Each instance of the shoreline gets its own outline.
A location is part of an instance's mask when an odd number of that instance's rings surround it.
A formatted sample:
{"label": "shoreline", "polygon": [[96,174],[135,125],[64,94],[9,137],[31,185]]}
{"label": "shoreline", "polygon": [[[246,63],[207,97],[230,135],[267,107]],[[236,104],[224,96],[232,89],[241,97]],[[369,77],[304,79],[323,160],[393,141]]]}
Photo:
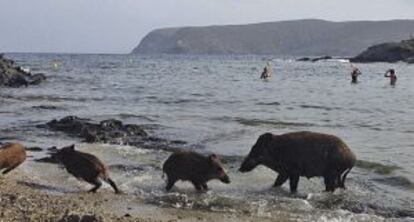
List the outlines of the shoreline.
{"label": "shoreline", "polygon": [[83,191],[68,193],[55,193],[42,191],[42,189],[47,189],[49,185],[37,183],[22,171],[22,169],[18,169],[8,175],[0,177],[0,221],[4,222],[9,221],[123,221],[127,222],[132,221],[144,222],[167,221],[245,221],[250,221],[260,219],[260,221],[293,221],[287,217],[269,218],[265,218],[246,215],[188,209],[167,208],[149,204],[143,200],[132,194],[125,194],[117,195],[108,189],[102,189],[96,193],[88,193]]}

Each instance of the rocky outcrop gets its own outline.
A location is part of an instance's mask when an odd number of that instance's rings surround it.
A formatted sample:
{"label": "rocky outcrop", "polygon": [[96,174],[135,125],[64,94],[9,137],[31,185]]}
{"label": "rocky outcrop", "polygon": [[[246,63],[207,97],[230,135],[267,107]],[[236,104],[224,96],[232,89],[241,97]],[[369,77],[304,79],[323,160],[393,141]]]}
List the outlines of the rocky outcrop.
{"label": "rocky outcrop", "polygon": [[82,139],[86,142],[91,143],[97,142],[113,144],[119,144],[137,146],[142,148],[153,149],[173,150],[178,149],[174,146],[185,144],[185,142],[180,140],[172,141],[152,136],[147,133],[142,126],[134,124],[123,124],[121,121],[113,119],[104,120],[98,123],[93,122],[88,119],[81,118],[74,116],[68,116],[58,120],[53,120],[45,124],[38,125],[39,128],[45,128],[50,130],[63,132],[71,136],[77,137]]}
{"label": "rocky outcrop", "polygon": [[296,60],[297,61],[303,61],[307,62],[305,61],[315,62],[323,60],[329,60],[334,58],[330,56],[323,56],[321,57],[311,58],[307,57],[303,57]]}
{"label": "rocky outcrop", "polygon": [[377,45],[372,46],[357,56],[349,60],[352,62],[395,62],[404,61],[410,63],[414,62],[414,39],[410,40],[406,40],[398,43],[391,42],[393,43],[385,43]]}
{"label": "rocky outcrop", "polygon": [[213,54],[217,55],[234,54],[282,55],[303,56],[314,56],[329,55],[343,57],[353,56],[370,46],[384,42],[399,41],[407,38],[414,29],[414,20],[370,21],[334,22],[311,19],[304,20],[273,22],[243,25],[232,25],[197,27],[168,28],[155,30],[146,35],[132,53],[143,54]]}
{"label": "rocky outcrop", "polygon": [[1,54],[0,55],[0,86],[17,87],[32,85],[37,85],[39,84],[46,79],[45,75],[40,73],[32,75],[31,73],[25,71],[20,67],[15,65],[13,60],[7,59]]}

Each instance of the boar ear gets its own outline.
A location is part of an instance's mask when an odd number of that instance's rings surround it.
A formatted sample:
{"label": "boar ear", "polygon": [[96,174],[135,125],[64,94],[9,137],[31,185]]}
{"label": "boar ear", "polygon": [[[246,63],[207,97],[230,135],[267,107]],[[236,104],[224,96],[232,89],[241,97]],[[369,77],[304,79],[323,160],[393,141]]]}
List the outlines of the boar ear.
{"label": "boar ear", "polygon": [[75,150],[75,144],[71,144],[73,145],[69,146],[69,149],[73,151]]}

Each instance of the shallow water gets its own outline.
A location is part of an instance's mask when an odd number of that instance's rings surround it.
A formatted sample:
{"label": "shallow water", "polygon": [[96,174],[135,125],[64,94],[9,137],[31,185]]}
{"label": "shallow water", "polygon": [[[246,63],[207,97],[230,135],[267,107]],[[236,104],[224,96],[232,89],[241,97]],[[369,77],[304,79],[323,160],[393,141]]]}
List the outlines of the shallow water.
{"label": "shallow water", "polygon": [[[414,161],[414,105],[412,97],[414,93],[414,67],[402,63],[392,64],[357,64],[363,73],[358,84],[350,84],[350,64],[342,61],[327,61],[311,63],[274,58],[272,62],[273,75],[270,80],[262,81],[257,78],[267,58],[251,56],[226,57],[200,56],[187,57],[179,56],[144,57],[133,55],[70,55],[48,54],[7,54],[19,64],[36,72],[45,72],[49,79],[39,86],[16,89],[0,89],[0,141],[22,140],[29,146],[64,146],[75,143],[83,150],[96,154],[109,165],[114,178],[126,192],[144,198],[147,202],[158,206],[219,211],[273,218],[279,216],[306,221],[311,220],[367,221],[395,218],[399,220],[407,220],[414,217]],[[360,160],[347,179],[348,190],[328,194],[323,192],[323,184],[320,178],[307,179],[301,178],[298,195],[290,196],[287,183],[280,189],[270,188],[277,174],[261,166],[249,174],[241,174],[236,171],[243,157],[247,154],[259,135],[269,131],[277,134],[299,130],[309,130],[335,134],[344,139],[357,155]],[[229,186],[216,181],[210,182],[211,191],[200,195],[188,183],[178,183],[171,193],[165,193],[161,170],[162,163],[169,155],[167,151],[149,150],[120,145],[86,144],[63,134],[40,129],[34,126],[67,115],[75,115],[96,120],[115,118],[128,123],[149,124],[151,134],[168,139],[187,141],[185,148],[193,148],[203,153],[214,152],[223,156],[232,182]],[[43,185],[45,191],[59,194],[87,189],[88,185],[76,180],[54,165],[29,161],[24,169]],[[390,67],[396,68],[398,77],[397,86],[391,87],[382,74]],[[33,157],[41,157],[46,154],[32,152]]]}

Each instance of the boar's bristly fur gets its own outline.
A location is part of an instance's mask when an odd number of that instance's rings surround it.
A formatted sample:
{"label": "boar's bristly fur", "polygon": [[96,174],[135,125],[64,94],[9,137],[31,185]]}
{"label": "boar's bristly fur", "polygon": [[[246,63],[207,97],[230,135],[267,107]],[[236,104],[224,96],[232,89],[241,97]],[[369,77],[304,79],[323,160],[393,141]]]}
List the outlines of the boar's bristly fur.
{"label": "boar's bristly fur", "polygon": [[88,192],[96,192],[100,188],[102,184],[101,179],[109,184],[114,190],[117,194],[121,193],[114,182],[109,176],[108,170],[105,164],[95,156],[91,154],[75,150],[74,145],[57,150],[51,157],[62,163],[68,172],[77,178],[85,181],[95,186]]}
{"label": "boar's bristly fur", "polygon": [[339,138],[333,135],[304,131],[301,132],[296,132],[279,135],[274,135],[270,133],[266,133],[260,136],[241,166],[239,171],[246,172],[253,170],[257,165],[263,165],[277,172],[278,176],[274,184],[275,187],[280,186],[289,179],[291,192],[296,193],[300,175],[308,178],[315,177],[323,177],[327,191],[333,192],[337,187],[345,188],[345,180],[347,175],[356,163],[356,157],[346,144]]}
{"label": "boar's bristly fur", "polygon": [[163,166],[163,171],[167,176],[167,183],[166,190],[169,191],[174,185],[178,180],[189,181],[193,184],[196,190],[200,191],[204,191],[208,190],[207,181],[214,179],[218,179],[224,183],[230,183],[230,179],[223,168],[219,158],[214,154],[207,157],[202,155],[195,152],[187,151],[181,151],[172,154],[165,162]]}
{"label": "boar's bristly fur", "polygon": [[2,173],[3,175],[9,173],[9,172],[17,167],[25,161],[26,157],[26,152],[25,148],[22,144],[16,143],[6,143],[0,147],[0,170],[1,172],[4,168],[5,169]]}

